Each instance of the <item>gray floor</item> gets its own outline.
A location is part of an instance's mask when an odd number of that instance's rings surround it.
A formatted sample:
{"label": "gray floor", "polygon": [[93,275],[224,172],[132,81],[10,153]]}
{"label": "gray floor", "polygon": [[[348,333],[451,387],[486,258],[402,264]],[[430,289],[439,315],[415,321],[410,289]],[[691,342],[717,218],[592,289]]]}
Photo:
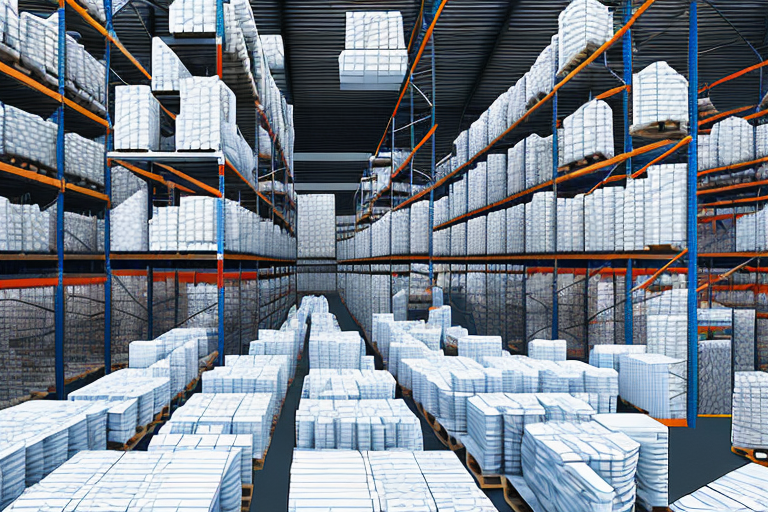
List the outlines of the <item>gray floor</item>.
{"label": "gray floor", "polygon": [[[745,464],[745,460],[730,452],[730,418],[700,418],[696,429],[670,428],[670,500],[674,500]],[[289,475],[295,438],[294,421],[304,377],[308,371],[307,349],[299,364],[293,384],[290,388],[268,452],[263,471],[255,472],[254,483],[254,499],[250,511],[284,512],[288,510],[287,501],[289,490]],[[330,312],[335,314],[342,330],[360,330],[337,294],[327,294]],[[425,420],[421,418],[425,450],[446,450]],[[501,491],[485,491],[500,512],[512,511],[504,501]],[[418,416],[413,400],[406,398],[409,407]],[[463,461],[464,453],[459,451],[458,455]],[[381,361],[377,360],[377,368],[381,368]]]}

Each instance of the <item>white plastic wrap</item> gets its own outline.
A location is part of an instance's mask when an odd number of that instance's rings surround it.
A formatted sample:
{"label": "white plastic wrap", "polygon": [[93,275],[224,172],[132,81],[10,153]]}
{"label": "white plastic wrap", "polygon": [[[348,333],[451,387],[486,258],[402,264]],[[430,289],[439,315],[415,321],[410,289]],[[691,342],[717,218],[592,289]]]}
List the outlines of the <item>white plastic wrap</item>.
{"label": "white plastic wrap", "polygon": [[633,103],[631,131],[643,128],[650,124],[669,121],[680,123],[683,129],[687,131],[688,117],[688,81],[665,62],[659,61],[651,64],[638,73],[634,74],[632,95]]}
{"label": "white plastic wrap", "polygon": [[171,48],[166,45],[159,36],[152,39],[152,76],[151,87],[153,91],[180,91],[182,79],[191,77],[191,74]]}
{"label": "white plastic wrap", "polygon": [[559,73],[572,68],[579,62],[611,38],[613,34],[613,16],[607,7],[597,0],[574,0],[560,14],[558,19],[559,33]]}
{"label": "white plastic wrap", "polygon": [[119,86],[115,88],[114,150],[134,150],[155,151],[159,149],[160,139],[160,104],[153,96],[150,86],[140,85],[134,86]]}
{"label": "white plastic wrap", "polygon": [[613,113],[609,105],[601,100],[594,100],[581,107],[563,121],[563,136],[558,138],[558,146],[559,160],[561,165],[577,162],[589,156],[599,154],[606,158],[614,157],[613,120]]}

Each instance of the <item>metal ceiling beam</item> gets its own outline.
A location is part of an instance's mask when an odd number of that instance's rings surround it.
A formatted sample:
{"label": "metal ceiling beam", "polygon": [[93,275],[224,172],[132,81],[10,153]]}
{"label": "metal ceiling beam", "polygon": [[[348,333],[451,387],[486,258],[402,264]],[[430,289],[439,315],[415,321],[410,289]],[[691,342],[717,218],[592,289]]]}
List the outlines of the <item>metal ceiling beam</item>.
{"label": "metal ceiling beam", "polygon": [[355,192],[359,187],[359,183],[296,183],[294,186],[294,190],[298,192],[311,191],[326,191],[349,192]]}
{"label": "metal ceiling beam", "polygon": [[290,46],[288,43],[289,36],[288,36],[286,19],[286,4],[287,0],[279,0],[279,16],[280,30],[283,40],[284,64],[284,70],[287,92],[287,96],[286,101],[290,104],[294,103],[293,98],[294,98],[290,67],[291,57]]}
{"label": "metal ceiling beam", "polygon": [[363,162],[367,163],[370,157],[372,156],[371,153],[357,152],[330,152],[326,153],[322,152],[303,152],[294,154],[294,162]]}
{"label": "metal ceiling beam", "polygon": [[486,56],[480,71],[477,75],[475,81],[462,109],[462,113],[459,123],[459,130],[460,132],[466,112],[483,80],[488,67],[500,44],[504,36],[508,32],[511,19],[512,13],[517,2],[516,0],[509,0],[503,21],[496,36],[493,48]]}

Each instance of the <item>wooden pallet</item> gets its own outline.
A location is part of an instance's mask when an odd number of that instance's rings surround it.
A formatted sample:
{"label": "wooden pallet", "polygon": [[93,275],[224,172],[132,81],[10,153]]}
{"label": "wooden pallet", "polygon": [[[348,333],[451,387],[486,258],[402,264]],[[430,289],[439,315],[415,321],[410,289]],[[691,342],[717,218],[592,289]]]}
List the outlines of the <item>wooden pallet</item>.
{"label": "wooden pallet", "polygon": [[151,428],[142,426],[136,428],[136,434],[125,443],[123,444],[118,443],[114,442],[107,442],[107,449],[111,450],[122,451],[130,451],[134,449],[141,441],[147,434]]}
{"label": "wooden pallet", "polygon": [[733,446],[731,448],[732,452],[740,456],[744,457],[757,464],[768,467],[768,448],[764,449],[757,449],[741,448]]}
{"label": "wooden pallet", "polygon": [[644,247],[644,251],[659,252],[679,252],[683,250],[681,247],[670,244],[662,244],[660,245],[649,245]]}
{"label": "wooden pallet", "polygon": [[505,501],[514,512],[533,512],[533,510],[508,479],[504,477],[502,480],[503,493]]}
{"label": "wooden pallet", "polygon": [[558,173],[569,173],[579,169],[602,161],[607,160],[606,156],[600,153],[597,153],[592,155],[587,156],[575,162],[570,163],[564,166],[558,167]]}
{"label": "wooden pallet", "polygon": [[466,465],[470,472],[477,481],[480,488],[483,489],[502,489],[505,478],[501,475],[493,474],[484,474],[477,460],[466,450]]}
{"label": "wooden pallet", "polygon": [[397,384],[397,391],[399,391],[401,395],[401,396],[408,397],[412,397],[412,391],[409,389],[404,387],[399,384]]}
{"label": "wooden pallet", "polygon": [[241,512],[250,512],[251,504],[253,497],[253,485],[245,484],[242,487],[242,491]]}
{"label": "wooden pallet", "polygon": [[587,46],[569,60],[561,69],[557,74],[557,77],[564,77],[583,62],[600,47],[590,41]]}
{"label": "wooden pallet", "polygon": [[457,451],[463,449],[464,445],[459,440],[459,439],[449,433],[437,420],[434,416],[424,409],[422,405],[416,402],[417,409],[425,419],[443,445],[452,451]]}
{"label": "wooden pallet", "polygon": [[630,135],[644,138],[657,140],[668,139],[682,139],[688,135],[688,131],[686,122],[668,120],[638,125],[633,125],[630,129]]}
{"label": "wooden pallet", "polygon": [[531,109],[545,98],[547,94],[543,92],[540,92],[536,97],[531,99],[526,105],[526,111]]}

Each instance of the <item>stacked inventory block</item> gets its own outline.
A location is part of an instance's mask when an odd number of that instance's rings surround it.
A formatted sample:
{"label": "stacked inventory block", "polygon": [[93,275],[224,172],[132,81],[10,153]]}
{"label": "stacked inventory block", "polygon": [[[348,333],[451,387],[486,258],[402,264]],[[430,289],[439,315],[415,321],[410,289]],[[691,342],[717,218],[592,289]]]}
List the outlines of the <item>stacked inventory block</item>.
{"label": "stacked inventory block", "polygon": [[738,117],[732,116],[713,125],[711,133],[711,144],[716,148],[717,154],[717,167],[727,166],[743,162],[754,160],[754,127],[746,120]]}
{"label": "stacked inventory block", "polygon": [[648,170],[645,187],[645,229],[644,240],[645,246],[660,245],[671,245],[678,248],[686,245],[687,228],[686,224],[687,212],[687,198],[686,194],[687,174],[687,164],[665,164],[651,166]]}
{"label": "stacked inventory block", "polygon": [[[429,223],[429,201],[421,201],[413,204],[410,209],[410,254],[420,255],[429,253],[429,238],[431,229]],[[401,236],[396,232],[392,232],[396,236]]]}
{"label": "stacked inventory block", "polygon": [[216,198],[187,196],[181,198],[180,204],[178,226],[178,244],[179,250],[192,251],[217,251],[217,229]]}
{"label": "stacked inventory block", "polygon": [[667,507],[668,503],[669,449],[669,438],[668,427],[657,421],[645,415],[629,413],[622,414],[601,414],[595,415],[594,420],[610,430],[616,432],[622,432],[640,445],[636,476],[637,488],[637,500],[649,510],[655,507]]}
{"label": "stacked inventory block", "polygon": [[675,512],[693,512],[711,510],[757,512],[765,509],[765,504],[768,500],[768,468],[754,463],[750,463],[733,471],[671,504],[670,509]]}
{"label": "stacked inventory block", "polygon": [[614,512],[634,510],[636,489],[635,476],[639,455],[640,445],[623,433],[612,431],[594,422],[580,424],[564,423],[536,423],[526,426],[522,444],[523,476],[544,508],[554,512],[582,510]]}
{"label": "stacked inventory block", "polygon": [[655,123],[670,122],[680,123],[681,131],[687,131],[688,119],[688,81],[665,62],[659,61],[651,64],[638,73],[634,73],[632,97],[633,101],[631,134],[641,130]]}
{"label": "stacked inventory block", "polygon": [[298,258],[335,258],[335,196],[331,194],[321,195],[299,195],[297,209],[298,224],[297,228],[298,246]]}
{"label": "stacked inventory block", "polygon": [[302,398],[317,399],[346,400],[375,399],[394,399],[396,383],[394,378],[388,371],[362,370],[346,369],[342,370],[322,369],[313,369],[305,378],[302,393]]}
{"label": "stacked inventory block", "polygon": [[562,136],[558,140],[559,159],[561,164],[569,164],[594,155],[600,155],[606,158],[611,158],[614,153],[613,126],[613,113],[608,104],[601,100],[594,100],[584,105],[564,120]]}
{"label": "stacked inventory block", "polygon": [[298,449],[354,449],[379,451],[401,449],[414,451],[423,449],[423,441],[420,423],[418,419],[402,400],[389,399],[371,400],[315,400],[306,398],[301,400],[296,415],[296,444]]}
{"label": "stacked inventory block", "polygon": [[567,357],[567,344],[566,340],[548,340],[536,339],[530,341],[528,344],[528,354],[530,358],[535,359],[554,361],[565,361]]}
{"label": "stacked inventory block", "polygon": [[370,11],[366,12],[346,12],[345,50],[339,55],[339,75],[342,90],[398,90],[407,69],[408,58],[403,35],[403,22],[401,13],[396,11]]}
{"label": "stacked inventory block", "polygon": [[768,400],[768,373],[756,371],[758,372],[735,372],[732,407],[732,424],[731,441],[733,446],[744,448],[768,448],[768,409],[764,406]]}
{"label": "stacked inventory block", "polygon": [[476,361],[481,361],[486,357],[500,357],[503,350],[503,344],[501,336],[466,336],[458,339],[458,355],[472,359]]}
{"label": "stacked inventory block", "polygon": [[150,86],[140,85],[134,86],[117,86],[115,90],[114,150],[132,150],[155,151],[159,149],[160,141],[160,103],[153,97]]}
{"label": "stacked inventory block", "polygon": [[699,414],[725,415],[731,413],[731,384],[732,380],[731,364],[732,360],[731,355],[731,340],[700,340],[698,344],[698,383],[699,403],[698,408]]}
{"label": "stacked inventory block", "polygon": [[578,0],[570,3],[560,14],[558,19],[559,33],[559,69],[558,73],[563,74],[574,67],[605,42],[609,40],[613,33],[613,17],[607,6],[596,0]]}
{"label": "stacked inventory block", "polygon": [[626,354],[621,356],[619,379],[620,396],[634,405],[648,412],[652,417],[669,419],[684,418],[686,413],[686,382],[685,378],[686,368],[684,360],[671,358],[661,354],[652,354]]}
{"label": "stacked inventory block", "polygon": [[171,92],[176,91],[180,91],[182,79],[191,77],[190,73],[175,53],[158,37],[152,38],[152,78],[151,87],[153,91],[166,91]]}
{"label": "stacked inventory block", "polygon": [[618,372],[620,369],[620,362],[622,354],[637,354],[646,353],[646,345],[617,345],[603,344],[601,345],[594,345],[590,351],[589,358],[589,364],[601,368],[612,368]]}

